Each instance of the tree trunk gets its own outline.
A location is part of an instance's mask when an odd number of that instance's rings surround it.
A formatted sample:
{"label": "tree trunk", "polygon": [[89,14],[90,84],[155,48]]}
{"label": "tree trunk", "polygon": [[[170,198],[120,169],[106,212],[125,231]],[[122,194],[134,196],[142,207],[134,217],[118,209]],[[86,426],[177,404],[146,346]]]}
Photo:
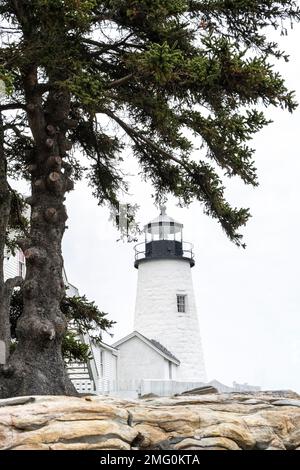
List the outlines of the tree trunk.
{"label": "tree trunk", "polygon": [[4,151],[4,141],[3,120],[0,112],[0,363],[6,363],[9,354],[10,340],[9,302],[6,286],[4,280],[4,255],[6,235],[10,212],[11,195],[7,184],[6,169],[6,163]]}
{"label": "tree trunk", "polygon": [[37,75],[35,68],[31,67],[24,76],[24,84],[27,106],[28,119],[36,147],[31,161],[32,179],[32,194],[28,201],[31,207],[30,236],[19,243],[25,255],[27,268],[23,291],[24,311],[18,322],[16,333],[18,341],[17,346],[0,378],[0,396],[7,397],[25,395],[75,395],[76,391],[66,371],[61,350],[62,339],[67,325],[59,305],[65,293],[65,288],[62,273],[63,264],[61,245],[67,217],[64,203],[66,191],[73,189],[68,170],[62,160],[66,155],[66,138],[63,123],[69,112],[69,95],[52,91],[49,95],[46,106],[36,91]]}

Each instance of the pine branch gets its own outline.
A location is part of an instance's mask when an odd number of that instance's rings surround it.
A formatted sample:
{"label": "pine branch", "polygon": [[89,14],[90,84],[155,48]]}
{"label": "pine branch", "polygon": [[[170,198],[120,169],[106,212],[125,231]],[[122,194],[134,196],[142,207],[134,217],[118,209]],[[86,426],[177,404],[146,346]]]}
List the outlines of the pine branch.
{"label": "pine branch", "polygon": [[28,230],[27,231],[27,226],[25,225],[23,216],[22,215],[22,211],[20,205],[20,196],[11,186],[7,181],[7,185],[9,190],[14,197],[16,201],[16,213],[19,224],[22,230],[26,237],[30,238],[30,234]]}
{"label": "pine branch", "polygon": [[182,166],[187,170],[188,168],[183,161],[179,159],[160,147],[154,142],[150,139],[145,136],[134,129],[111,111],[107,109],[101,111],[111,118],[120,125],[131,138],[136,139],[148,145],[167,159],[173,161]]}
{"label": "pine branch", "polygon": [[109,89],[111,88],[115,88],[124,84],[131,80],[136,74],[132,73],[129,74],[108,84],[105,88]]}

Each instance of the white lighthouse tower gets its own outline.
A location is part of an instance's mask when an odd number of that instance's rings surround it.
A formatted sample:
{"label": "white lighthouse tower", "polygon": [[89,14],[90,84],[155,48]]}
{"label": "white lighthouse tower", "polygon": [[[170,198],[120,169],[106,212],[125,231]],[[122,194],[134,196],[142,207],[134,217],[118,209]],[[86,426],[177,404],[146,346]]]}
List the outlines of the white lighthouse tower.
{"label": "white lighthouse tower", "polygon": [[161,207],[161,212],[159,216],[150,222],[144,228],[146,241],[136,246],[135,266],[138,270],[138,278],[135,314],[134,329],[146,337],[152,339],[167,348],[180,362],[177,372],[177,380],[192,382],[205,382],[206,378],[196,306],[193,287],[191,269],[195,264],[192,244],[183,241],[182,234],[183,225],[167,215],[165,207]]}

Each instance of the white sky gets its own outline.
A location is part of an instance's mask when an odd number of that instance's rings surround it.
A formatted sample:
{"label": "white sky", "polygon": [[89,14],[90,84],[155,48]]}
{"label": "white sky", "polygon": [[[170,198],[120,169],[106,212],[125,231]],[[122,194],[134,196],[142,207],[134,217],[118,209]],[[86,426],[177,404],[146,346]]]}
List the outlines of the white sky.
{"label": "white sky", "polygon": [[[184,223],[184,239],[194,243],[196,256],[196,266],[192,269],[208,378],[231,384],[233,380],[241,383],[246,382],[268,388],[300,390],[300,297],[299,293],[300,267],[299,245],[300,241],[299,198],[300,162],[299,158],[300,110],[291,115],[286,111],[270,109],[266,114],[275,121],[254,138],[253,145],[256,149],[256,162],[260,183],[259,188],[246,187],[236,179],[226,182],[228,198],[236,206],[250,207],[253,216],[244,231],[247,250],[238,249],[228,240],[218,224],[203,214],[201,207],[197,202],[187,209],[180,209],[169,201],[168,214]],[[85,294],[116,321],[113,340],[106,337],[106,341],[114,341],[132,331],[137,277],[137,272],[133,266],[133,244],[117,242],[118,234],[111,224],[107,210],[98,206],[90,194],[90,188],[81,182],[68,197],[69,226],[64,239],[65,264],[69,280],[79,288],[81,294]],[[288,38],[282,37],[280,42],[291,55],[291,63],[278,65],[290,88],[297,90],[297,97],[300,102],[300,87],[299,83],[300,61],[298,50],[300,42],[300,31],[298,26]],[[136,180],[131,190],[141,207],[138,219],[144,224],[157,215],[157,210],[152,204],[150,187]]]}

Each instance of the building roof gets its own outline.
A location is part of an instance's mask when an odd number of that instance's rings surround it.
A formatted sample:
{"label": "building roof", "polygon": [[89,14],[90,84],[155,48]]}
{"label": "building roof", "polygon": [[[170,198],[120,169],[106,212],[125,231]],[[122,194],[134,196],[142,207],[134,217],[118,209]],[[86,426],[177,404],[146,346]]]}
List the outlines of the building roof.
{"label": "building roof", "polygon": [[[151,343],[158,349],[159,349],[165,354],[169,355],[171,357],[176,361],[180,362],[171,352],[160,343],[157,341],[153,339],[150,339]],[[146,339],[148,339],[147,337]]]}
{"label": "building roof", "polygon": [[177,365],[180,365],[180,361],[166,348],[157,341],[153,339],[150,339],[146,337],[137,331],[133,331],[132,333],[122,338],[113,344],[112,347],[116,348],[120,345],[133,338],[133,337],[137,337],[142,341],[153,349],[162,356]]}
{"label": "building roof", "polygon": [[111,352],[112,354],[117,355],[118,355],[119,351],[114,347],[102,341],[93,342],[93,341],[89,334],[87,333],[83,335],[85,343],[88,344],[92,347],[96,348],[100,348],[105,349]]}
{"label": "building roof", "polygon": [[108,344],[102,341],[100,343],[99,341],[99,346],[103,348],[104,349],[106,349],[115,354],[118,354],[118,352],[117,348],[113,347],[112,345],[108,345]]}

